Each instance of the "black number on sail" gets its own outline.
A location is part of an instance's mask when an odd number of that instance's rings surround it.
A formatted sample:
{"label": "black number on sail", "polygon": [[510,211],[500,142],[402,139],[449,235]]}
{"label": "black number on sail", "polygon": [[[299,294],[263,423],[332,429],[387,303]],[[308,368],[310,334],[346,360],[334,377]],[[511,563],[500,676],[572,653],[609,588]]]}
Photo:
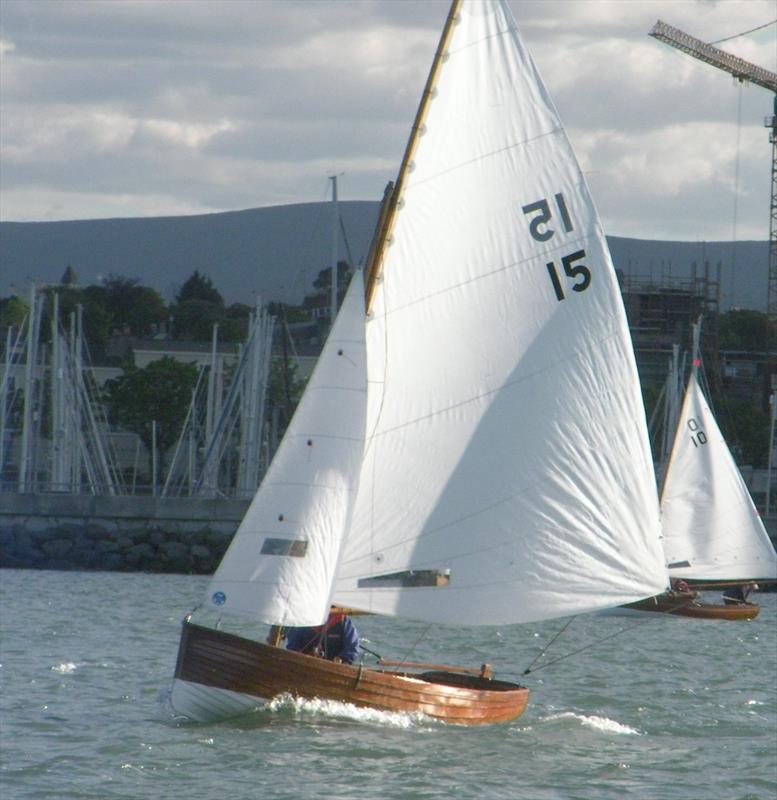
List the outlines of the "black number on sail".
{"label": "black number on sail", "polygon": [[694,418],[690,418],[687,423],[691,433],[691,440],[696,448],[697,447],[706,444],[708,440],[704,431],[700,427],[698,421]]}
{"label": "black number on sail", "polygon": [[[523,212],[527,216],[537,213],[529,222],[529,230],[531,235],[535,240],[543,242],[548,240],[554,236],[556,231],[547,226],[553,216],[546,198],[521,207]],[[568,233],[572,231],[573,227],[569,213],[562,193],[557,193],[554,197],[564,231]]]}
{"label": "black number on sail", "polygon": [[[553,214],[547,199],[542,199],[521,207],[523,212],[529,218],[529,232],[536,241],[545,242],[553,237],[557,231],[550,224]],[[576,281],[572,286],[572,291],[581,292],[586,290],[591,283],[591,272],[585,265],[574,263],[585,257],[585,250],[580,250],[562,257],[562,263],[563,271],[566,276]],[[554,197],[559,219],[564,231],[568,233],[572,231],[574,227],[562,193],[556,193]],[[555,263],[551,260],[546,266],[557,300],[565,300],[565,293]]]}
{"label": "black number on sail", "polygon": [[[591,282],[591,272],[587,267],[581,264],[574,264],[585,257],[585,250],[580,250],[561,258],[564,273],[567,277],[576,281],[572,286],[572,290],[576,292],[583,292],[588,288]],[[551,261],[546,264],[556,296],[559,301],[565,299],[565,295],[562,288],[559,276],[556,269],[555,263]]]}

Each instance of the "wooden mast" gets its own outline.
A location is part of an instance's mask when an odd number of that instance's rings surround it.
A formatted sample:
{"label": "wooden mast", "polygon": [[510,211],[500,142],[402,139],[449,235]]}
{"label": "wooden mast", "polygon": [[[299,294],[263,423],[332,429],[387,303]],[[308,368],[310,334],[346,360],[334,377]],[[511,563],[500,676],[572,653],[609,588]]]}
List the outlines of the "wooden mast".
{"label": "wooden mast", "polygon": [[395,185],[389,184],[386,189],[375,238],[371,246],[369,258],[365,271],[365,306],[368,313],[371,307],[376,283],[382,268],[383,257],[393,228],[407,173],[416,149],[418,138],[423,128],[429,105],[434,93],[435,86],[461,4],[461,0],[453,0],[451,5],[426,83],[411,131],[411,135],[401,164]]}

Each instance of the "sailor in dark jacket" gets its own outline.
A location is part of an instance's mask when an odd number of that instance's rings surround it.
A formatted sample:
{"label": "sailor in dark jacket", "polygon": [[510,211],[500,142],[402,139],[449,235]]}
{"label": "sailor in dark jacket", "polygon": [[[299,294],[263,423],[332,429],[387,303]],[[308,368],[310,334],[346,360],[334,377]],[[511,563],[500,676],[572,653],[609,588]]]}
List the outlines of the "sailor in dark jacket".
{"label": "sailor in dark jacket", "polygon": [[351,664],[358,659],[359,638],[355,627],[348,617],[342,614],[330,613],[327,622],[321,626],[292,628],[288,629],[287,649],[325,658],[333,661]]}
{"label": "sailor in dark jacket", "polygon": [[748,597],[753,590],[758,588],[757,584],[752,583],[748,583],[743,585],[728,587],[723,593],[722,598],[726,605],[737,605],[744,604],[749,602]]}

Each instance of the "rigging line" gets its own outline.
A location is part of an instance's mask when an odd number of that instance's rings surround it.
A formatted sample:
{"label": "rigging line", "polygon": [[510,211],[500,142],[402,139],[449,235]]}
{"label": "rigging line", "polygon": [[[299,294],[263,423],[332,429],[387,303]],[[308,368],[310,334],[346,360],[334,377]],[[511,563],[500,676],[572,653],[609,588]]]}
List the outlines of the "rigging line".
{"label": "rigging line", "polygon": [[711,45],[715,45],[741,37],[773,25],[777,24],[777,18],[747,31],[717,40],[707,43]]}
{"label": "rigging line", "polygon": [[407,662],[408,658],[413,653],[420,642],[426,635],[431,627],[431,623],[429,623],[424,629],[419,636],[413,643],[400,660],[400,662]]}
{"label": "rigging line", "polygon": [[[643,621],[639,621],[629,626],[624,627],[614,633],[602,638],[596,640],[585,646],[552,660],[541,665],[535,670],[528,670],[523,673],[525,675],[530,672],[535,672],[546,667],[564,660],[592,648],[601,643],[609,640],[643,625]],[[688,598],[681,598],[675,605],[668,608],[664,613],[671,615],[688,603]]]}
{"label": "rigging line", "polygon": [[376,657],[378,660],[382,660],[383,657],[375,651],[367,647],[360,642],[358,647],[365,652]]}
{"label": "rigging line", "polygon": [[597,640],[583,647],[540,665],[535,671],[528,668],[524,671],[523,675],[538,671],[546,667],[571,657],[591,648],[599,644],[642,625],[644,622],[637,622],[632,625],[623,628],[610,635]]}
{"label": "rigging line", "polygon": [[544,655],[558,638],[562,635],[577,617],[573,615],[566,623],[539,652],[534,659],[522,674],[525,675],[530,674],[535,663],[544,656]]}

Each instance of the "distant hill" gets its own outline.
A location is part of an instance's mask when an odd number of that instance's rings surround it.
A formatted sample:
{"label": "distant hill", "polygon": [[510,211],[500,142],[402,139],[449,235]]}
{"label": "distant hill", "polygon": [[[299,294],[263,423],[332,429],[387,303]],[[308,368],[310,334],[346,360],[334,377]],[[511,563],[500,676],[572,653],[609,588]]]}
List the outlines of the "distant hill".
{"label": "distant hill", "polygon": [[[0,297],[9,295],[13,287],[25,291],[31,279],[57,283],[68,265],[73,265],[81,285],[93,284],[109,274],[137,277],[142,284],[154,287],[169,301],[195,269],[209,276],[228,302],[253,302],[254,297],[297,304],[309,290],[318,272],[331,264],[333,225],[331,204],[322,202],[190,216],[49,222],[0,222]],[[734,306],[765,311],[766,305],[768,242],[674,242],[631,239],[613,236],[608,238],[615,265],[627,275],[651,278],[657,283],[689,276],[692,263],[722,264],[722,309]],[[341,201],[338,206],[346,238],[340,237],[339,255],[360,264],[366,258],[380,203],[373,201]]]}

